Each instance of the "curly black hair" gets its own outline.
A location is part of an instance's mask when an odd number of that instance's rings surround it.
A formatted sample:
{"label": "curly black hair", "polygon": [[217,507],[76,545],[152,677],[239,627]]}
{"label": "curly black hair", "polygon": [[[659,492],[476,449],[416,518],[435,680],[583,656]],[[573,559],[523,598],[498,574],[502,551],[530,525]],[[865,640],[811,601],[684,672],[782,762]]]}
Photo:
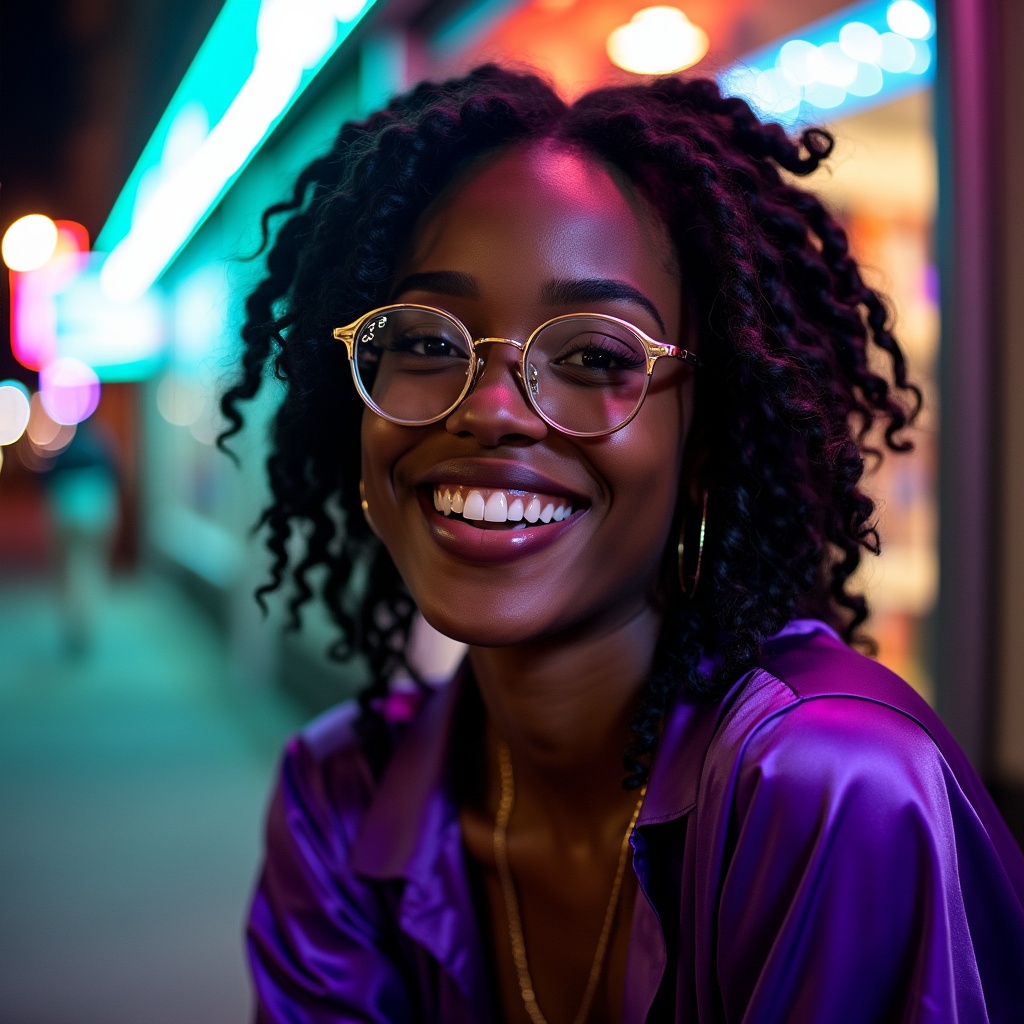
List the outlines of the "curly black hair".
{"label": "curly black hair", "polygon": [[[274,561],[258,599],[289,581],[291,624],[298,626],[301,607],[319,592],[340,631],[334,657],[366,656],[372,682],[361,695],[362,728],[379,762],[387,757],[386,731],[375,708],[397,669],[419,678],[404,656],[415,607],[385,548],[371,535],[360,512],[358,442],[363,406],[346,371],[344,347],[332,340],[332,328],[387,302],[397,260],[423,211],[452,179],[485,154],[530,141],[552,139],[624,174],[661,215],[675,244],[704,365],[697,384],[692,436],[704,454],[697,472],[711,509],[699,585],[692,601],[668,587],[662,632],[624,757],[627,789],[644,782],[665,709],[680,691],[712,697],[758,660],[762,642],[798,613],[830,620],[851,641],[858,641],[868,606],[847,585],[865,549],[878,552],[873,501],[858,488],[870,439],[878,433],[881,447],[897,451],[910,447],[901,435],[921,406],[880,296],[864,284],[842,228],[816,197],[793,184],[793,177],[811,174],[829,154],[834,143],[827,132],[809,128],[795,141],[779,125],[762,122],[741,99],[723,96],[713,80],[672,78],[590,92],[568,106],[540,76],[487,64],[445,84],[421,84],[364,121],[344,123],[329,152],[301,172],[290,199],[268,208],[262,220],[268,273],[247,298],[241,375],[220,402],[229,425],[220,443],[243,427],[242,403],[256,395],[268,365],[286,386],[274,423],[268,467],[272,501],[259,520]],[[302,555],[295,559],[288,541],[297,528],[306,536]],[[717,668],[701,674],[701,659],[713,652]]]}

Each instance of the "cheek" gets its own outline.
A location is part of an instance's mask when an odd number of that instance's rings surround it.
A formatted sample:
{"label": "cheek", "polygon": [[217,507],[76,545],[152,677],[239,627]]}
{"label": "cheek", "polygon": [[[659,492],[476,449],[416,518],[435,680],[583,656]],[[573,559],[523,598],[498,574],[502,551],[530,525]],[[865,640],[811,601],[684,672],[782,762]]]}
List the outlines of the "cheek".
{"label": "cheek", "polygon": [[361,426],[361,471],[368,517],[375,532],[390,550],[394,538],[401,533],[395,529],[397,505],[392,478],[392,467],[410,445],[409,430],[389,423],[367,409]]}
{"label": "cheek", "polygon": [[609,525],[629,538],[623,547],[628,547],[633,557],[641,558],[648,564],[660,559],[669,538],[680,490],[680,480],[686,436],[690,419],[690,404],[683,388],[653,390],[635,420],[619,433],[611,435],[601,453],[601,474],[611,487],[613,506],[617,511]]}

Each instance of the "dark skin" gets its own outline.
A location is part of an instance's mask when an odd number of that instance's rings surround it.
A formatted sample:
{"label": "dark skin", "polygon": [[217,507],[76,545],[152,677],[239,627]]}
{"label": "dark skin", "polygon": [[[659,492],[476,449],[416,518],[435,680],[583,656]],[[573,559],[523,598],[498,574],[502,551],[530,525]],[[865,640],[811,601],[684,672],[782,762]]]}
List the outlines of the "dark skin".
{"label": "dark skin", "polygon": [[[624,833],[639,794],[622,790],[622,756],[635,703],[651,664],[660,625],[664,554],[672,536],[684,450],[692,413],[693,372],[676,360],[660,359],[644,405],[626,428],[599,438],[574,438],[548,427],[529,406],[516,375],[518,352],[510,345],[493,345],[477,387],[446,420],[424,428],[397,427],[367,410],[362,431],[363,473],[372,520],[426,619],[438,630],[470,645],[469,659],[480,696],[476,741],[466,747],[479,788],[465,794],[460,812],[465,844],[487,899],[479,917],[493,953],[498,1000],[505,1022],[527,1022],[512,959],[505,906],[493,862],[493,828],[499,797],[498,742],[508,743],[514,768],[516,799],[508,830],[508,853],[522,915],[527,955],[539,1005],[550,1024],[574,1021],[591,967]],[[511,150],[471,171],[432,206],[420,221],[396,276],[397,300],[439,306],[460,317],[474,336],[525,339],[538,324],[563,312],[598,312],[627,319],[657,340],[685,343],[680,275],[666,228],[635,191],[592,160],[546,144]],[[566,524],[535,527],[541,542],[518,549],[497,540],[499,555],[482,557],[474,544],[481,526],[444,520],[423,499],[423,492],[444,482],[501,488],[506,479],[524,489],[569,496],[578,513]],[[590,1021],[619,1021],[636,883],[628,864],[615,929]],[[618,282],[622,296],[579,302],[551,283]]]}

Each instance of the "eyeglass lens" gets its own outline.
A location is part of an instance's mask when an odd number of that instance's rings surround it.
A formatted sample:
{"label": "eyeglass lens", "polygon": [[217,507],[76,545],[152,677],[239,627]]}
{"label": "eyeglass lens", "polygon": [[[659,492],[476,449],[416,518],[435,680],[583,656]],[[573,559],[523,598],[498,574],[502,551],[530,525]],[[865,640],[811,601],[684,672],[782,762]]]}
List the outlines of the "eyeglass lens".
{"label": "eyeglass lens", "polygon": [[[626,423],[642,399],[646,384],[646,353],[640,340],[627,328],[601,318],[582,315],[557,320],[536,335],[526,355],[526,383],[531,401],[552,424],[577,433],[601,433]],[[474,366],[472,345],[458,322],[442,313],[410,307],[399,307],[384,311],[362,325],[356,337],[355,366],[362,386],[379,410],[398,423],[424,423],[441,415],[457,401]]]}

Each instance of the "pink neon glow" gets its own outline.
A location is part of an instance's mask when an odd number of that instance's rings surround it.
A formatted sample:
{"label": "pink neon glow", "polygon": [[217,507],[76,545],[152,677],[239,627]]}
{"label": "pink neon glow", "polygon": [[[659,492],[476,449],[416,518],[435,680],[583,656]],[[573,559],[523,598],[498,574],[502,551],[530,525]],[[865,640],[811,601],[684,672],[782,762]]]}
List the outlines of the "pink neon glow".
{"label": "pink neon glow", "polygon": [[38,269],[22,273],[10,271],[11,309],[11,345],[15,357],[26,368],[40,370],[56,356],[57,348],[55,295],[83,270],[87,261],[89,238],[85,228],[74,221],[55,221],[58,231],[57,246],[49,261]]}
{"label": "pink neon glow", "polygon": [[98,405],[101,391],[99,379],[94,370],[79,360],[69,357],[61,357],[47,364],[40,372],[40,392],[42,404],[49,415],[56,423],[67,425],[80,423],[89,417]]}

